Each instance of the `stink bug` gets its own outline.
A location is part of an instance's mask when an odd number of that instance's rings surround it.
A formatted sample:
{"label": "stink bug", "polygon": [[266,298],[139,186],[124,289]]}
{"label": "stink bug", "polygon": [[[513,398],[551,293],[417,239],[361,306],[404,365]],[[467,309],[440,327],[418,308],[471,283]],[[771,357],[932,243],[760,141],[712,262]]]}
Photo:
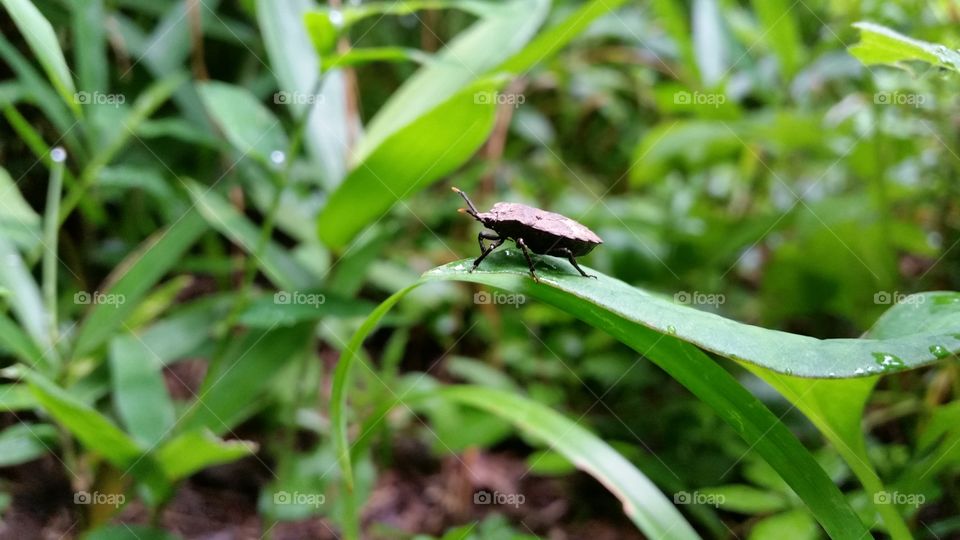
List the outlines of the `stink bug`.
{"label": "stink bug", "polygon": [[[501,245],[508,239],[512,239],[524,254],[532,277],[539,282],[530,253],[565,257],[583,277],[595,277],[583,272],[574,257],[585,255],[603,242],[596,234],[583,225],[562,215],[517,203],[498,202],[487,212],[479,212],[466,194],[454,186],[453,191],[459,194],[464,200],[469,208],[460,208],[459,212],[468,214],[494,232],[481,231],[477,236],[482,253],[474,262],[471,272],[495,249]],[[486,245],[483,240],[489,240],[490,244]]]}

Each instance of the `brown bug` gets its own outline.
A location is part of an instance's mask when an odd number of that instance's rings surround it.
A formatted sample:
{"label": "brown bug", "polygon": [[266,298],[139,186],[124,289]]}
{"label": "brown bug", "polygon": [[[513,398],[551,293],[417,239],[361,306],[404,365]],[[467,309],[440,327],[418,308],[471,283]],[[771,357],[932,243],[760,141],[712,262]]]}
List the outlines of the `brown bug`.
{"label": "brown bug", "polygon": [[[481,255],[475,260],[470,272],[476,269],[483,259],[508,239],[512,239],[521,250],[526,258],[531,276],[538,281],[530,251],[537,254],[565,257],[583,277],[595,277],[583,272],[574,257],[586,255],[603,242],[596,234],[583,225],[562,215],[517,203],[498,202],[487,212],[479,212],[466,194],[455,186],[452,190],[461,195],[468,207],[459,209],[460,213],[467,213],[496,234],[482,230],[478,235],[478,241],[481,248]],[[485,245],[484,240],[489,240],[491,244]]]}

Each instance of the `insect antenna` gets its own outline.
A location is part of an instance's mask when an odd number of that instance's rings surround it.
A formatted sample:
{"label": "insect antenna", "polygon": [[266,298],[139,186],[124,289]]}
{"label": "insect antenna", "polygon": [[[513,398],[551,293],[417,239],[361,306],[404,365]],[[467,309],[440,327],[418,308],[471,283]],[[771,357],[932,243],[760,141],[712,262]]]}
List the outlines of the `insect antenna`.
{"label": "insect antenna", "polygon": [[[474,205],[465,192],[455,187],[452,187],[452,190],[460,195],[468,205],[469,209],[465,211],[475,218],[479,220],[478,216],[479,212]],[[462,208],[461,211],[464,211]]]}

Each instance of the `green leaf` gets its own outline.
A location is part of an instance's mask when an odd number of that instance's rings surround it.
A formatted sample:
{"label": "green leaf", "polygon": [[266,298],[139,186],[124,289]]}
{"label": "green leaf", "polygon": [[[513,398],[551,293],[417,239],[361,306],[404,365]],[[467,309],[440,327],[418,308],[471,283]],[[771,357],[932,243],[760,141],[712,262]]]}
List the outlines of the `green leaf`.
{"label": "green leaf", "polygon": [[289,100],[293,116],[298,118],[310,107],[309,115],[305,127],[305,147],[309,151],[326,187],[332,189],[341,182],[346,173],[348,128],[345,82],[342,72],[336,71],[325,73],[318,95],[314,96],[320,74],[320,59],[312,46],[304,22],[304,14],[317,5],[311,0],[289,0],[282,2],[271,0],[256,0],[257,19],[272,71],[276,76],[280,91],[312,98],[308,100],[295,99]]}
{"label": "green leaf", "polygon": [[749,533],[748,540],[816,540],[821,538],[819,528],[808,512],[801,510],[794,510],[763,519],[755,524]]}
{"label": "green leaf", "polygon": [[505,71],[514,74],[521,74],[532,69],[541,63],[553,57],[557,52],[587,29],[596,19],[622,6],[627,0],[591,0],[570,13],[560,22],[542,31],[526,46],[492,71],[497,72]]}
{"label": "green leaf", "polygon": [[108,419],[91,407],[83,403],[45,377],[29,369],[24,369],[19,372],[29,385],[35,397],[45,411],[65,427],[86,446],[118,467],[127,467],[134,463],[142,455],[142,450],[137,443],[124,433]]}
{"label": "green leaf", "polygon": [[878,64],[888,64],[895,65],[904,61],[920,61],[960,72],[960,52],[939,44],[926,42],[908,37],[886,27],[870,22],[859,22],[852,25],[861,31],[860,41],[847,49],[851,54],[867,66]]}
{"label": "green leaf", "polygon": [[323,61],[323,70],[352,67],[374,62],[402,62],[411,61],[426,64],[432,61],[432,56],[417,49],[401,47],[365,47],[363,48],[354,48],[345,53],[328,56]]}
{"label": "green leaf", "polygon": [[367,302],[320,292],[307,290],[292,293],[284,291],[255,299],[239,317],[238,323],[255,328],[269,328],[277,326],[290,326],[309,321],[315,321],[323,317],[363,317],[370,313],[375,306]]}
{"label": "green leaf", "polygon": [[199,82],[197,89],[207,110],[229,141],[244,155],[248,154],[265,164],[269,162],[269,157],[272,151],[287,151],[289,143],[285,132],[278,119],[245,88],[217,81]]}
{"label": "green leaf", "polygon": [[[49,321],[47,312],[44,307],[40,289],[20,255],[10,241],[0,236],[0,260],[5,261],[0,266],[0,286],[8,290],[7,297],[11,307],[22,327],[35,343],[48,349],[51,345],[51,336],[49,332]],[[16,337],[8,333],[8,337]]]}
{"label": "green leaf", "polygon": [[3,430],[0,434],[0,467],[5,467],[22,464],[38,458],[50,452],[56,444],[57,432],[54,426],[47,424],[38,424],[18,423]]}
{"label": "green leaf", "polygon": [[[542,284],[532,286],[529,291],[554,297],[559,294],[573,296],[593,306],[597,306],[646,330],[672,336],[724,357],[795,377],[830,378],[866,377],[870,375],[896,372],[936,363],[943,355],[960,350],[960,292],[930,292],[907,297],[889,317],[913,317],[924,322],[915,331],[878,339],[820,339],[748,325],[682,304],[684,291],[677,291],[672,301],[663,296],[636,288],[610,277],[599,275],[599,279],[584,280],[563,260],[541,256],[538,270]],[[493,253],[476,272],[468,273],[473,261],[467,260],[450,263],[426,274],[427,278],[454,279],[484,283],[504,288],[516,288],[529,281],[529,273],[522,256],[517,250],[503,250]],[[884,316],[877,323],[888,325]]]}
{"label": "green leaf", "polygon": [[[860,538],[869,534],[843,496],[813,457],[781,422],[723,368],[684,339],[718,352],[736,344],[737,360],[759,361],[776,365],[785,354],[793,366],[811,356],[793,354],[791,348],[801,343],[812,346],[819,341],[744,325],[673,303],[603,275],[596,279],[583,279],[564,263],[562,267],[543,257],[540,262],[540,283],[533,283],[518,253],[511,257],[505,250],[492,254],[481,270],[468,274],[472,261],[460,261],[429,271],[420,282],[436,280],[460,280],[481,283],[529,295],[553,305],[607,332],[653,361],[710,406],[746,440],[748,444],[774,468],[805,503],[833,538]],[[373,312],[350,341],[335,372],[331,396],[331,418],[342,472],[348,490],[352,477],[346,429],[346,395],[350,370],[364,338],[393,305],[419,284],[414,284],[394,294]]]}
{"label": "green leaf", "polygon": [[[74,351],[75,357],[89,354],[106,341],[119,328],[156,283],[179,262],[183,255],[206,230],[204,220],[196,210],[191,209],[169,227],[148,239],[119,265],[108,278],[104,293],[113,295],[120,303],[98,303],[94,305],[78,330]],[[86,298],[93,298],[89,292]]]}
{"label": "green leaf", "polygon": [[[391,138],[443,103],[448,103],[469,84],[493,68],[524,47],[545,18],[550,4],[549,0],[512,0],[501,4],[491,4],[486,16],[461,33],[437,54],[434,62],[420,69],[398,89],[370,122],[366,135],[357,145],[355,162],[364,163]],[[425,140],[443,142],[434,146],[444,147],[457,138],[447,139],[432,136]],[[460,130],[467,129],[473,122],[456,125]]]}
{"label": "green leaf", "polygon": [[176,534],[142,525],[128,524],[125,523],[120,525],[105,525],[91,531],[83,536],[83,540],[181,540],[181,537]]}
{"label": "green leaf", "polygon": [[801,56],[803,51],[799,30],[792,10],[799,6],[787,0],[752,0],[751,4],[762,26],[764,39],[776,55],[780,65],[780,70],[784,81],[790,81],[800,65],[802,60]]}
{"label": "green leaf", "polygon": [[90,92],[97,91],[107,91],[109,78],[106,48],[105,15],[104,11],[103,0],[76,0],[69,5],[73,9],[72,20],[72,28],[75,41],[74,58],[78,73],[79,87],[83,90]]}
{"label": "green leaf", "polygon": [[255,412],[260,405],[258,398],[273,379],[283,368],[302,354],[312,330],[312,325],[307,324],[289,328],[281,328],[265,331],[251,331],[242,338],[232,340],[220,368],[207,374],[198,397],[178,423],[185,430],[207,428],[217,434],[224,433]]}
{"label": "green leaf", "polygon": [[0,207],[0,235],[11,240],[17,247],[26,252],[31,251],[38,243],[41,237],[40,224],[40,217],[32,207],[26,202],[14,181],[4,167],[0,167],[0,196],[4,202]]}
{"label": "green leaf", "polygon": [[256,451],[256,444],[244,441],[223,441],[207,430],[195,430],[185,432],[163,444],[156,452],[154,456],[168,478],[173,481],[185,478],[205,468],[216,465],[228,463],[250,455]]}
{"label": "green leaf", "polygon": [[27,385],[19,384],[5,384],[0,386],[0,410],[5,412],[10,411],[14,412],[24,410],[29,410],[37,407],[37,403],[32,393]]}
{"label": "green leaf", "polygon": [[112,395],[116,410],[130,434],[143,446],[149,447],[158,443],[167,435],[174,426],[175,416],[174,406],[165,386],[162,370],[163,366],[159,358],[135,334],[119,335],[111,340],[109,352],[109,359],[112,387]]}
{"label": "green leaf", "polygon": [[787,508],[787,501],[781,494],[756,488],[750,485],[734,484],[716,487],[699,489],[698,493],[709,496],[708,504],[714,504],[719,508],[728,511],[751,515],[770,513]]}
{"label": "green leaf", "polygon": [[80,117],[79,106],[73,97],[76,91],[71,74],[53,28],[47,20],[34,4],[28,0],[0,0],[10,14],[14,22],[27,42],[30,48],[39,61],[54,87],[63,99],[74,111],[76,116]]}
{"label": "green leaf", "polygon": [[36,364],[45,360],[44,352],[38,346],[25,332],[22,326],[17,324],[5,314],[0,314],[0,344],[7,351],[17,356],[26,364],[36,367]]}
{"label": "green leaf", "polygon": [[[250,253],[254,253],[260,244],[260,229],[239,212],[220,194],[193,181],[184,182],[189,194],[197,209],[213,228]],[[316,278],[289,255],[285,249],[272,241],[268,242],[255,261],[275,286],[289,292],[308,288],[316,283]]]}
{"label": "green leaf", "polygon": [[552,448],[599,481],[619,499],[627,516],[650,538],[669,538],[673,539],[700,538],[670,502],[639,470],[607,444],[579,425],[542,404],[515,394],[495,389],[469,386],[450,386],[442,389],[436,395],[445,399],[474,406],[510,421],[526,433],[544,441]]}
{"label": "green leaf", "polygon": [[495,100],[477,98],[491,95],[505,83],[503,77],[478,81],[385,140],[355,168],[331,196],[318,220],[319,237],[333,248],[342,248],[365,227],[381,217],[395,205],[457,168],[472,155],[486,139],[494,124],[496,108]]}

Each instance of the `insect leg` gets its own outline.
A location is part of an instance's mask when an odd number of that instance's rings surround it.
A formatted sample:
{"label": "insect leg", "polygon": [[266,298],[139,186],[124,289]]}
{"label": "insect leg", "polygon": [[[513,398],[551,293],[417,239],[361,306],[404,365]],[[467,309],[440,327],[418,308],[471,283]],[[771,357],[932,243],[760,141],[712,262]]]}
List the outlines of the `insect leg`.
{"label": "insect leg", "polygon": [[567,259],[582,276],[587,277],[591,277],[597,279],[597,276],[587,274],[578,264],[570,250],[566,248],[559,248],[554,250],[554,253],[556,253],[567,258]]}
{"label": "insect leg", "polygon": [[519,246],[523,253],[528,263],[529,269],[531,275],[535,281],[539,282],[539,279],[535,272],[534,268],[534,264],[527,247],[522,238],[516,238],[515,243]]}
{"label": "insect leg", "polygon": [[[498,236],[493,233],[488,233],[482,230],[478,235],[478,241],[481,247],[481,255],[474,262],[473,266],[469,272],[473,272],[487,255],[488,255],[495,249],[504,243],[505,239]],[[483,241],[485,239],[493,241],[490,245],[485,246]]]}

